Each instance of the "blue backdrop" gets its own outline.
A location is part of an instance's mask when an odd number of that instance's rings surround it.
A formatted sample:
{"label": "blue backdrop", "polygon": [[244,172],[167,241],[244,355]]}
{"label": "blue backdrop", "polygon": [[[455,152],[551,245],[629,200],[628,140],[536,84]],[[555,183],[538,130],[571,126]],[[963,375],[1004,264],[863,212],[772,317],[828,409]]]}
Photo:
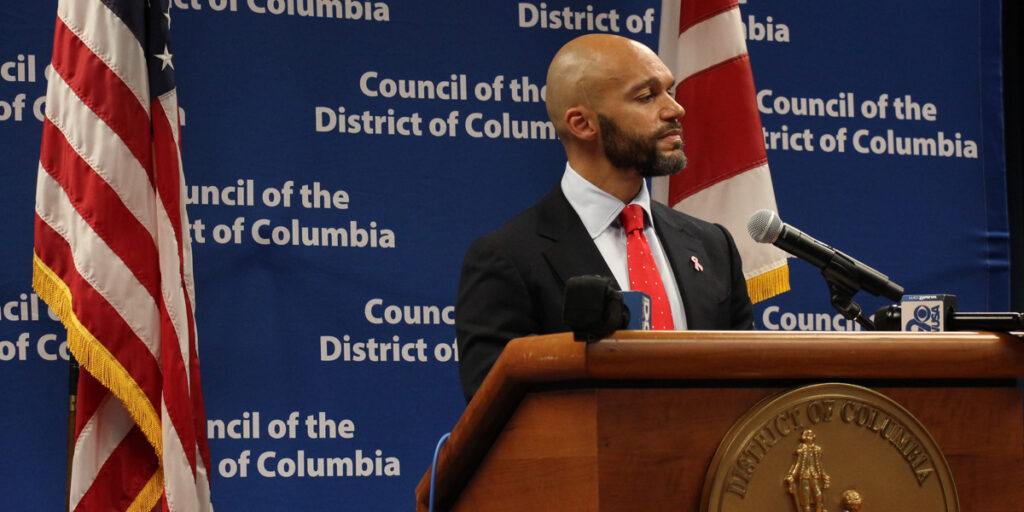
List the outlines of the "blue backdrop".
{"label": "blue backdrop", "polygon": [[[456,371],[452,310],[461,260],[470,241],[530,204],[556,183],[565,162],[560,143],[552,138],[540,96],[549,59],[561,44],[587,30],[551,26],[561,10],[608,15],[605,27],[657,47],[661,5],[655,1],[458,2],[338,1],[341,11],[328,11],[299,0],[176,0],[172,15],[173,54],[185,124],[182,137],[197,280],[196,308],[212,457],[214,505],[223,510],[400,510],[412,507],[413,489],[427,467],[437,438],[450,429],[464,407]],[[1000,84],[999,7],[998,1],[825,1],[782,4],[749,0],[742,7],[781,218],[878,268],[912,293],[955,293],[964,311],[1008,309],[1008,252]],[[6,510],[55,510],[64,506],[67,370],[63,330],[31,292],[32,211],[45,81],[57,2],[47,1],[4,6],[0,13],[0,152],[4,197],[0,215],[0,438],[5,452],[0,477]],[[831,330],[853,326],[833,318],[824,281],[810,265],[791,260],[793,291],[755,306],[758,328]],[[301,476],[293,466],[328,458],[350,459],[352,475]],[[801,114],[804,98],[838,99],[852,110],[821,115]],[[878,298],[857,296],[869,313],[885,303]]]}

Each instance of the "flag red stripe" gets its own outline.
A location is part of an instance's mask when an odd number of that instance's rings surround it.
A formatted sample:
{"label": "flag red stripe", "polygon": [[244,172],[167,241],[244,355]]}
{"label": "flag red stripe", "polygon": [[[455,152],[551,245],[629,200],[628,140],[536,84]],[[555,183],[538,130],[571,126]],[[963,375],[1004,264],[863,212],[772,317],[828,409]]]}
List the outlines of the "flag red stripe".
{"label": "flag red stripe", "polygon": [[[179,333],[175,331],[169,317],[161,312],[164,335],[163,342],[164,400],[166,407],[182,445],[194,476],[196,465],[195,454],[196,436],[188,378],[182,354],[179,335],[184,335],[186,343],[190,337],[191,325],[185,325],[186,332]],[[157,187],[159,198],[168,214],[173,229],[179,265],[174,269],[177,273],[173,282],[184,290],[180,207],[180,165],[178,159],[178,149],[174,141],[170,123],[159,100],[154,100],[151,106]]]}
{"label": "flag red stripe", "polygon": [[[178,260],[182,263],[182,231],[180,211],[180,163],[178,159],[178,148],[175,142],[170,122],[160,102],[158,98],[151,104],[154,160],[158,173],[156,184],[159,196],[170,219],[173,229],[178,250]],[[183,274],[183,268],[179,266],[179,274]]]}
{"label": "flag red stripe", "polygon": [[680,12],[679,33],[681,34],[694,25],[723,12],[734,8],[738,8],[738,0],[681,0]]}
{"label": "flag red stripe", "polygon": [[37,216],[35,224],[36,253],[61,279],[69,288],[73,297],[72,306],[75,315],[86,329],[97,338],[105,341],[104,345],[133,378],[155,407],[159,406],[161,385],[159,364],[142,341],[135,334],[124,320],[102,295],[95,290],[79,273],[74,264],[70,247],[64,239]]}
{"label": "flag red stripe", "polygon": [[164,328],[164,342],[162,346],[163,372],[163,398],[166,409],[165,419],[169,417],[180,441],[194,478],[196,466],[196,445],[195,424],[193,416],[193,405],[191,401],[189,383],[186,377],[185,367],[175,333],[168,317],[164,315],[161,320]]}
{"label": "flag red stripe", "polygon": [[677,89],[677,99],[688,110],[682,121],[688,159],[686,172],[674,177],[669,186],[669,204],[674,204],[695,192],[767,162],[758,112],[756,108],[754,86],[747,55],[743,55],[707,69],[688,78]]}
{"label": "flag red stripe", "polygon": [[61,132],[46,118],[43,125],[41,165],[63,188],[77,211],[93,230],[121,259],[150,294],[156,303],[159,299],[159,272],[157,251],[151,235],[137,220],[110,185],[93,170],[68,143]]}
{"label": "flag red stripe", "polygon": [[96,412],[102,403],[104,398],[109,394],[109,390],[87,372],[80,372],[76,396],[76,419],[75,436],[76,440],[89,420]]}
{"label": "flag red stripe", "polygon": [[126,510],[146,484],[158,468],[158,461],[155,453],[137,425],[129,432],[104,463],[92,484],[83,496],[75,511],[109,510]]}
{"label": "flag red stripe", "polygon": [[208,440],[206,435],[205,408],[201,387],[200,368],[196,340],[195,323],[192,305],[188,293],[185,293],[185,301],[187,305],[187,311],[189,330],[189,386],[192,399],[194,431],[198,434],[196,438],[199,454],[205,467],[207,475],[212,475]]}
{"label": "flag red stripe", "polygon": [[[188,292],[188,287],[185,281],[185,271],[182,267],[182,289],[186,292],[182,294],[186,305],[187,321],[189,332],[188,346],[189,350],[189,389],[192,402],[192,412],[194,433],[199,453],[207,475],[212,475],[208,440],[206,435],[205,412],[204,400],[201,387],[201,379],[199,359],[197,349],[195,322],[193,305]],[[179,261],[184,265],[184,245],[179,244]]]}
{"label": "flag red stripe", "polygon": [[192,412],[192,406],[190,402],[188,382],[185,376],[185,364],[182,358],[176,335],[168,316],[162,314],[161,320],[164,337],[162,347],[163,371],[163,397],[167,413],[171,420],[183,447],[193,473],[195,473],[195,439],[194,424],[191,420]]}
{"label": "flag red stripe", "polygon": [[152,173],[149,125],[149,116],[129,87],[58,18],[55,31],[53,67],[80,99],[119,136],[149,175],[152,184],[153,178]]}

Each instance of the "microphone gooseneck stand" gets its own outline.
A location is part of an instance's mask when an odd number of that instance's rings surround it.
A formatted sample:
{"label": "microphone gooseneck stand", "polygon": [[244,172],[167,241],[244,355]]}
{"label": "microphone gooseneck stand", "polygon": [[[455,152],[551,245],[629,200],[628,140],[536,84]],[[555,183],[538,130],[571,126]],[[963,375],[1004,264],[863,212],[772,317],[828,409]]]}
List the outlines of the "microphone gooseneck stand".
{"label": "microphone gooseneck stand", "polygon": [[875,331],[876,327],[869,317],[864,316],[861,306],[853,300],[853,297],[861,287],[860,283],[851,277],[857,274],[854,264],[837,252],[820,270],[829,288],[830,300],[833,307],[848,320],[853,320],[868,330]]}

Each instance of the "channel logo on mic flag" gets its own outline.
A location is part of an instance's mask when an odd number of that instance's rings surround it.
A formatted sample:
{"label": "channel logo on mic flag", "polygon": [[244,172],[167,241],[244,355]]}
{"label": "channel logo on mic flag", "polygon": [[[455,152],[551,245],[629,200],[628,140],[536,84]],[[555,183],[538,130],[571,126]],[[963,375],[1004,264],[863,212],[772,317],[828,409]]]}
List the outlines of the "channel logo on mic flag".
{"label": "channel logo on mic flag", "polygon": [[946,324],[951,318],[957,307],[956,295],[936,295],[906,295],[900,305],[901,321],[901,330],[905,332],[938,332],[946,329]]}
{"label": "channel logo on mic flag", "polygon": [[623,302],[630,314],[629,321],[625,328],[628,330],[651,330],[651,301],[650,296],[645,293],[638,291],[626,291],[622,292]]}

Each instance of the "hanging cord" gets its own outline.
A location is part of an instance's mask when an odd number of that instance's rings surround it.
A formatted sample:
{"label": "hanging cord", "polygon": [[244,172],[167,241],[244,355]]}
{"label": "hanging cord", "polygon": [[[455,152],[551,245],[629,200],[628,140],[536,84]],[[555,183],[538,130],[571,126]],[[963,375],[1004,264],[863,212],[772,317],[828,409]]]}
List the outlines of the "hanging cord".
{"label": "hanging cord", "polygon": [[429,512],[433,512],[434,508],[435,481],[438,457],[441,448],[450,436],[450,432],[441,436],[435,449],[431,467],[429,502]]}

